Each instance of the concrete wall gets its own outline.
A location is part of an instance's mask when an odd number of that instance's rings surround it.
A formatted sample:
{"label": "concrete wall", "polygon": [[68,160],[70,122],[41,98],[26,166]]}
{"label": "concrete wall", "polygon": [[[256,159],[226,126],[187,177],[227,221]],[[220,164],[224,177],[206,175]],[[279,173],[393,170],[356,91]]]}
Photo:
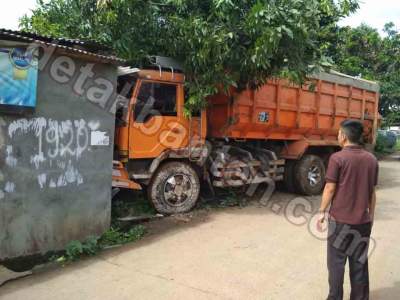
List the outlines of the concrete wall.
{"label": "concrete wall", "polygon": [[[76,88],[83,83],[80,68],[88,63],[82,58],[67,58],[67,63],[74,62],[74,72],[57,70],[57,64],[65,65],[65,58],[60,58],[61,54],[53,54],[51,59],[39,74],[38,85],[37,108],[32,116],[14,115],[0,113],[0,260],[61,249],[71,240],[81,240],[91,235],[99,235],[109,227],[111,211],[111,187],[114,117],[104,106],[104,97],[105,80],[116,86],[117,70],[116,66],[107,64],[96,64],[93,69],[94,76],[86,80],[81,88]],[[109,144],[104,137],[109,136]]]}

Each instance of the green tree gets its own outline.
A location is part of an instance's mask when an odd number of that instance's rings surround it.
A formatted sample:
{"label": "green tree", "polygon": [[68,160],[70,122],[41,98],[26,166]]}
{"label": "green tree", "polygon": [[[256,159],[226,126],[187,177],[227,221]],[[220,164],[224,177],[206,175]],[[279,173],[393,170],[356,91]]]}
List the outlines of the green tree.
{"label": "green tree", "polygon": [[344,27],[339,30],[340,41],[336,46],[337,53],[332,57],[342,72],[354,76],[361,76],[364,78],[374,80],[378,74],[381,62],[380,59],[382,47],[382,39],[377,30],[364,24],[356,28]]}
{"label": "green tree", "polygon": [[24,16],[21,21],[22,29],[55,36],[97,40],[114,48],[118,55],[137,65],[143,64],[147,55],[165,55],[181,60],[184,64],[191,96],[187,104],[189,109],[195,109],[205,105],[205,97],[216,92],[219,87],[227,88],[232,85],[241,88],[249,86],[256,87],[269,78],[277,76],[285,76],[296,82],[302,82],[307,74],[319,68],[327,61],[321,42],[331,26],[335,27],[339,19],[358,8],[357,0],[156,0],[55,0],[45,1],[39,0],[38,5],[30,17]]}
{"label": "green tree", "polygon": [[385,117],[392,123],[400,121],[400,33],[396,31],[393,23],[387,23],[384,29],[385,35],[381,36],[377,30],[367,25],[363,24],[356,28],[345,27],[338,29],[337,34],[330,42],[330,47],[326,49],[326,55],[329,55],[335,61],[335,68],[344,73],[355,76],[360,76],[366,79],[373,80],[379,82],[381,87],[380,112]]}
{"label": "green tree", "polygon": [[392,22],[385,25],[385,32],[387,35],[383,40],[383,50],[380,56],[381,64],[379,75],[379,79],[381,83],[381,98],[380,109],[382,114],[393,120],[393,122],[399,124],[400,122],[400,32],[396,31]]}

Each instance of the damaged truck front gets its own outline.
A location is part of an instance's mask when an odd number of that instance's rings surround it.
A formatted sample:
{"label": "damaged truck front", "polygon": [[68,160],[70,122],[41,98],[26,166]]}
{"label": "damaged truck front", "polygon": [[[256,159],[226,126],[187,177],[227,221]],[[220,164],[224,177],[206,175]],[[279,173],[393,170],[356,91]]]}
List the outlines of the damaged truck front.
{"label": "damaged truck front", "polygon": [[207,108],[202,111],[194,112],[190,118],[185,117],[184,107],[188,97],[185,88],[185,75],[173,61],[156,57],[156,68],[140,69],[120,68],[119,93],[124,96],[117,109],[115,143],[114,187],[145,189],[158,212],[168,214],[185,212],[193,208],[199,196],[200,188],[226,188],[242,186],[255,190],[259,184],[266,183],[272,191],[276,181],[283,181],[288,191],[308,195],[318,195],[323,189],[326,166],[330,155],[339,149],[337,134],[341,122],[349,118],[361,120],[365,125],[364,142],[370,148],[375,142],[378,120],[379,87],[376,83],[334,72],[312,75],[304,86],[296,86],[285,80],[271,80],[256,90],[249,89],[242,91],[231,89],[229,94],[220,93],[209,98]]}

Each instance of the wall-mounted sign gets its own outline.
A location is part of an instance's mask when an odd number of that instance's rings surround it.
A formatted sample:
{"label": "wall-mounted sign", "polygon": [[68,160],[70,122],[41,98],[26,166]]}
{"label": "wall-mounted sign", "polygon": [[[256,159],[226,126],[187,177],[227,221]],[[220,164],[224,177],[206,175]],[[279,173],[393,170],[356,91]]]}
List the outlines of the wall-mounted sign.
{"label": "wall-mounted sign", "polygon": [[110,143],[110,138],[107,134],[107,132],[97,131],[92,131],[91,134],[91,146],[108,146]]}
{"label": "wall-mounted sign", "polygon": [[14,112],[22,112],[26,110],[33,110],[36,106],[37,82],[38,79],[37,58],[34,53],[34,50],[28,50],[25,48],[0,48],[0,110]]}

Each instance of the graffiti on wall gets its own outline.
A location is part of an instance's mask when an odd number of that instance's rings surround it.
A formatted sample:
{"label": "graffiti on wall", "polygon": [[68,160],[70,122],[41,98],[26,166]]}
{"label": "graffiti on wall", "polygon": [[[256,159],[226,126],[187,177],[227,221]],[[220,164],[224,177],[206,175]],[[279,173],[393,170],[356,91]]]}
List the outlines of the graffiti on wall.
{"label": "graffiti on wall", "polygon": [[[99,130],[101,123],[97,120],[87,121],[83,119],[69,120],[57,120],[40,117],[29,119],[23,118],[15,120],[9,124],[3,132],[0,132],[0,137],[6,134],[10,142],[5,147],[5,165],[10,168],[15,168],[19,167],[20,156],[13,145],[17,145],[19,141],[33,137],[34,143],[29,149],[34,150],[29,152],[28,157],[24,157],[24,164],[28,163],[30,167],[36,174],[37,180],[37,184],[40,189],[51,189],[60,188],[73,185],[78,186],[82,185],[85,180],[79,169],[79,163],[86,152],[88,152],[91,146],[107,146],[111,143],[108,134]],[[16,189],[14,182],[2,182],[0,173],[0,199],[4,197],[5,193],[13,193]]]}
{"label": "graffiti on wall", "polygon": [[40,118],[35,118],[30,120],[26,119],[20,119],[13,122],[9,125],[8,134],[11,139],[19,135],[29,135],[33,134],[37,139],[37,152],[33,154],[30,159],[33,166],[38,170],[43,163],[61,158],[74,158],[78,160],[81,158],[82,154],[87,148],[89,144],[89,130],[86,124],[86,121],[82,119],[73,121],[69,120],[65,121],[58,121],[50,119]]}

